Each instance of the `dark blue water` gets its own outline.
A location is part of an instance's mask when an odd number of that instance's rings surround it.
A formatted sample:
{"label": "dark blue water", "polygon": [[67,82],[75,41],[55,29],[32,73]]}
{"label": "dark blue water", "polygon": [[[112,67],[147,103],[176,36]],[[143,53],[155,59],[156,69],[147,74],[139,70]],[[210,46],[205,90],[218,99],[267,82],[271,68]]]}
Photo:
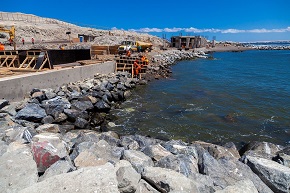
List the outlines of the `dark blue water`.
{"label": "dark blue water", "polygon": [[202,59],[180,62],[172,66],[173,73],[171,78],[151,82],[147,85],[137,88],[134,92],[133,98],[122,104],[122,108],[114,111],[118,118],[114,123],[119,126],[112,128],[122,134],[136,133],[154,136],[163,136],[175,139],[182,139],[187,141],[200,140],[211,142],[227,142],[231,141],[236,143],[254,141],[266,141],[284,145],[290,144],[290,51],[259,51],[255,50],[237,53],[229,52],[213,53],[214,60]]}

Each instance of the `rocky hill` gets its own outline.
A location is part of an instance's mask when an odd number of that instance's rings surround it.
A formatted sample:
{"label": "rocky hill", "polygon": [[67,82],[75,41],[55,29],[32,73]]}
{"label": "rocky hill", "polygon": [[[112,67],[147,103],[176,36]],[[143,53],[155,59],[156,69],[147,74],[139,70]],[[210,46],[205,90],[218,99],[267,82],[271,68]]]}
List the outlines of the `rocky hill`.
{"label": "rocky hill", "polygon": [[[41,47],[48,48],[58,48],[59,44],[69,40],[69,38],[66,32],[71,32],[70,38],[77,38],[78,34],[82,34],[91,36],[95,37],[94,41],[80,44],[76,43],[73,45],[67,45],[68,47],[73,48],[89,48],[92,44],[101,45],[115,45],[120,44],[121,41],[125,39],[132,39],[149,42],[153,43],[154,46],[158,46],[163,44],[163,39],[148,34],[132,32],[133,31],[117,30],[116,29],[110,30],[99,29],[88,27],[83,27],[72,24],[55,19],[39,17],[31,14],[16,13],[0,12],[0,25],[8,29],[13,25],[15,26],[16,30],[16,35],[15,40],[17,44],[17,49],[26,49],[31,48],[32,45],[23,46],[21,42],[23,37],[27,43],[30,43],[32,36],[35,40],[35,44],[33,48]],[[0,32],[0,41],[4,42],[8,40],[9,36],[7,33]]]}

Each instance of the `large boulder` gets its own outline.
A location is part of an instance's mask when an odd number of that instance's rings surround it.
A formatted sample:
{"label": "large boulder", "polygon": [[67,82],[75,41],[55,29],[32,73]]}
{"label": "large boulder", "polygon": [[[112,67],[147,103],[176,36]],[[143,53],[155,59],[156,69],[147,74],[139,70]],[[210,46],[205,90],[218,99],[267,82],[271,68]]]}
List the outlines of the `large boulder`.
{"label": "large boulder", "polygon": [[184,175],[187,177],[191,176],[194,173],[198,173],[198,162],[193,156],[189,155],[180,154],[178,155],[169,155],[160,159],[160,160],[154,165],[158,167],[171,169]]}
{"label": "large boulder", "polygon": [[[80,163],[80,167],[83,166],[87,166],[91,164],[94,165],[99,165],[103,163],[104,161],[114,163],[118,162],[123,154],[124,148],[111,146],[105,141],[101,140],[96,143],[94,142],[85,142],[78,144],[73,153],[70,155],[72,159],[78,163]],[[86,155],[91,159],[86,160],[86,156],[84,155]]]}
{"label": "large boulder", "polygon": [[42,108],[37,104],[33,103],[29,103],[22,109],[18,112],[17,113],[15,117],[17,119],[21,119],[34,122],[40,122],[43,118],[47,116],[47,115],[44,109]]}
{"label": "large boulder", "polygon": [[155,145],[150,145],[146,147],[142,150],[142,152],[153,159],[153,160],[158,161],[163,158],[167,156],[172,155],[172,154],[159,144]]}
{"label": "large boulder", "polygon": [[237,181],[241,181],[249,179],[250,180],[253,182],[256,188],[259,192],[268,193],[272,193],[273,191],[252,171],[250,167],[238,160],[233,159],[229,158],[222,158],[218,160],[218,162],[224,169],[228,171],[229,176]]}
{"label": "large boulder", "polygon": [[233,185],[226,187],[225,189],[216,191],[215,193],[258,193],[258,192],[254,185],[252,181],[248,180],[242,180],[244,181],[239,181]]}
{"label": "large boulder", "polygon": [[58,160],[58,161],[51,165],[39,179],[39,182],[51,177],[57,175],[70,172],[75,170],[75,168],[69,160]]}
{"label": "large boulder", "polygon": [[124,152],[123,159],[124,159],[130,162],[135,170],[139,173],[141,173],[144,169],[145,167],[149,166],[153,166],[154,164],[151,158],[143,153],[139,151],[133,150],[125,150]]}
{"label": "large boulder", "polygon": [[227,169],[220,164],[217,160],[201,147],[199,148],[197,148],[199,156],[198,162],[199,170],[200,173],[206,175],[210,176],[214,182],[215,185],[223,189],[224,188],[235,183],[236,180],[232,178]]}
{"label": "large boulder", "polygon": [[148,183],[144,180],[142,179],[141,179],[138,184],[137,187],[136,193],[160,193],[159,191],[154,188]]}
{"label": "large boulder", "polygon": [[271,188],[274,192],[278,192],[289,193],[290,187],[290,168],[289,168],[278,163],[267,159],[249,156],[247,156],[244,160],[245,163]]}
{"label": "large boulder", "polygon": [[82,111],[91,110],[94,108],[94,107],[91,101],[89,99],[87,100],[78,101],[80,100],[74,100],[72,103],[72,108],[74,108]]}
{"label": "large boulder", "polygon": [[227,158],[235,159],[239,159],[240,157],[239,153],[235,146],[234,145],[230,148],[224,147],[219,145],[208,143],[201,141],[196,141],[192,143],[195,144],[199,144],[201,146],[211,154],[214,158],[218,160],[218,159],[226,157]]}
{"label": "large boulder", "polygon": [[7,152],[0,156],[0,188],[1,192],[17,192],[36,183],[38,179],[37,167],[32,154],[29,147],[26,145],[15,142],[10,144]]}
{"label": "large boulder", "polygon": [[31,147],[34,159],[37,165],[37,168],[39,172],[43,172],[53,164],[62,158],[69,157],[68,155],[68,151],[66,143],[60,138],[60,135],[52,133],[43,133],[41,134],[35,135],[32,140]]}
{"label": "large boulder", "polygon": [[136,171],[128,161],[122,160],[119,162],[127,162],[127,165],[126,163],[120,166],[118,170],[116,172],[118,183],[118,187],[120,192],[124,193],[131,192],[136,192],[138,185],[139,182],[141,178],[141,175],[138,173]]}
{"label": "large boulder", "polygon": [[142,178],[149,182],[149,183],[154,185],[160,192],[184,193],[192,192],[193,193],[198,193],[199,191],[197,187],[197,185],[194,181],[179,173],[168,169],[156,167],[146,167],[142,173]]}
{"label": "large boulder", "polygon": [[247,144],[240,150],[240,154],[243,155],[247,155],[255,157],[259,157],[271,160],[274,156],[275,157],[277,152],[282,150],[283,148],[280,146],[272,143],[266,142],[252,142],[248,144]]}
{"label": "large boulder", "polygon": [[36,193],[59,192],[71,192],[86,193],[90,192],[113,193],[119,193],[118,187],[118,183],[114,166],[109,163],[101,166],[95,167],[89,167],[80,169],[75,171],[54,176],[47,179],[34,185],[19,191],[19,193]]}

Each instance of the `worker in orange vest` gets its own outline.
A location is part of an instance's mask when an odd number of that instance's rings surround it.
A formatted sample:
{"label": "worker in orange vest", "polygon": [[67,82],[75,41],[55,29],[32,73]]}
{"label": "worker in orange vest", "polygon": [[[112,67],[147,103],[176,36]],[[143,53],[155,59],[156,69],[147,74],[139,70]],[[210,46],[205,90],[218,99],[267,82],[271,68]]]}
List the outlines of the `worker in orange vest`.
{"label": "worker in orange vest", "polygon": [[131,55],[131,51],[129,50],[127,50],[126,55],[128,57],[132,56]]}
{"label": "worker in orange vest", "polygon": [[146,56],[143,55],[141,59],[143,65],[144,62],[146,66],[147,64],[148,66],[149,61],[146,57]]}
{"label": "worker in orange vest", "polygon": [[5,50],[5,48],[4,43],[3,45],[0,41],[0,49],[1,51]]}
{"label": "worker in orange vest", "polygon": [[134,75],[138,76],[139,75],[139,71],[141,71],[141,69],[143,66],[144,65],[139,65],[138,62],[137,58],[134,62],[133,67]]}

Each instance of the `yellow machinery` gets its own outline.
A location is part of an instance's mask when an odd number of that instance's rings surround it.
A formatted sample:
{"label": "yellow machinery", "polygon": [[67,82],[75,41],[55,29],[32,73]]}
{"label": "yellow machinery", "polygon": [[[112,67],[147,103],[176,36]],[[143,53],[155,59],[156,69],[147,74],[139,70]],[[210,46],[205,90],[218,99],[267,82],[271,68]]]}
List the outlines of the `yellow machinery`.
{"label": "yellow machinery", "polygon": [[9,40],[9,41],[13,42],[14,50],[16,50],[16,44],[14,40],[15,38],[15,28],[13,25],[10,29],[6,29],[2,26],[0,26],[0,32],[4,32],[8,33],[10,37]]}
{"label": "yellow machinery", "polygon": [[121,54],[126,53],[126,51],[130,50],[132,52],[140,51],[141,52],[145,51],[147,49],[151,50],[153,45],[150,43],[148,43],[140,41],[136,41],[126,40],[127,41],[122,41],[122,42],[118,49],[118,53]]}

